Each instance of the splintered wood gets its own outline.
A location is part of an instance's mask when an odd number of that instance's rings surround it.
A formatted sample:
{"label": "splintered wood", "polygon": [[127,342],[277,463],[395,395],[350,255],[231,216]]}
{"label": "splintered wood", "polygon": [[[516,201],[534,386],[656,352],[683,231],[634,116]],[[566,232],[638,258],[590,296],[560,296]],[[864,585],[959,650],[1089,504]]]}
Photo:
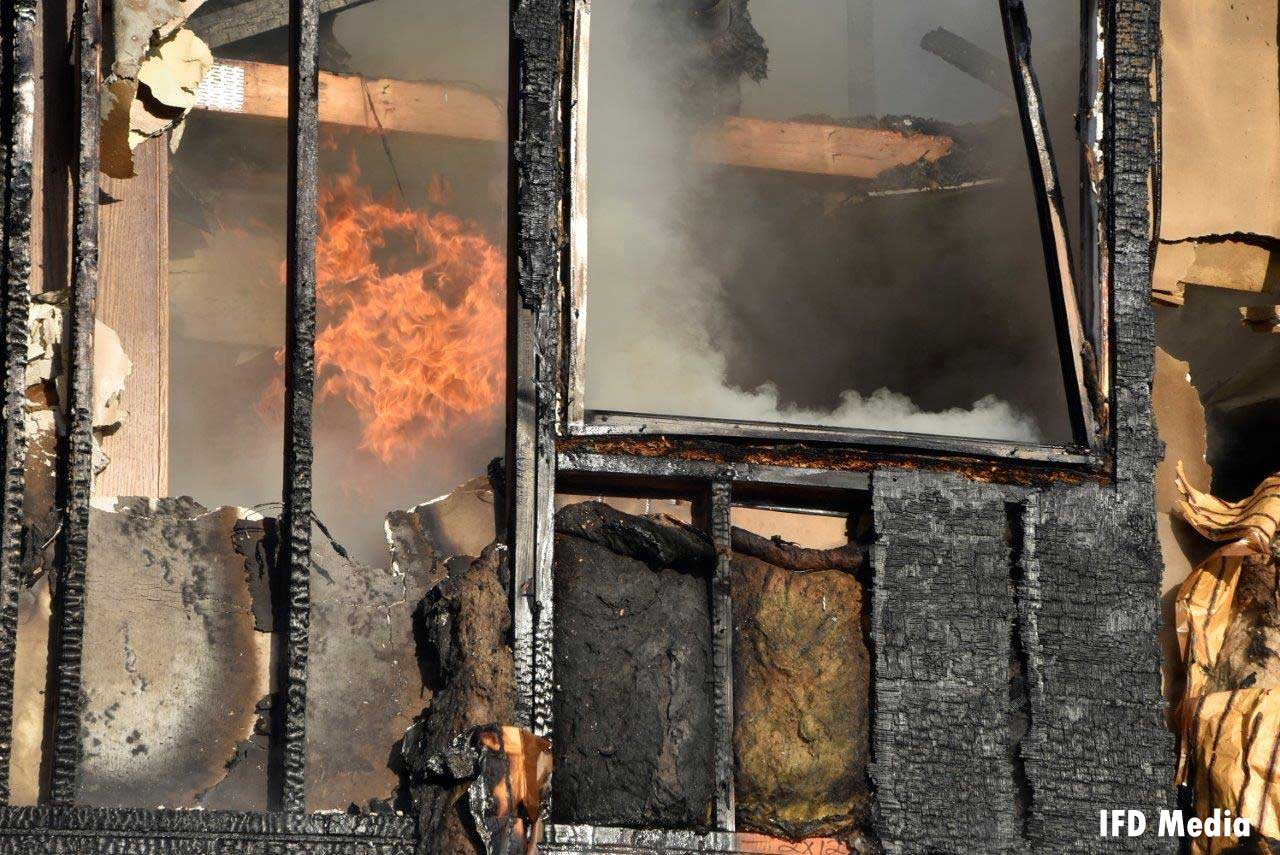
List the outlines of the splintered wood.
{"label": "splintered wood", "polygon": [[[717,129],[703,135],[695,145],[695,155],[703,160],[747,168],[866,179],[874,178],[894,168],[921,162],[934,163],[951,153],[955,143],[950,137],[879,129],[730,117]],[[361,128],[495,142],[506,141],[506,107],[496,97],[463,85],[361,77],[320,72],[319,121]],[[287,117],[288,68],[264,62],[218,61],[199,91],[196,109],[283,119]]]}

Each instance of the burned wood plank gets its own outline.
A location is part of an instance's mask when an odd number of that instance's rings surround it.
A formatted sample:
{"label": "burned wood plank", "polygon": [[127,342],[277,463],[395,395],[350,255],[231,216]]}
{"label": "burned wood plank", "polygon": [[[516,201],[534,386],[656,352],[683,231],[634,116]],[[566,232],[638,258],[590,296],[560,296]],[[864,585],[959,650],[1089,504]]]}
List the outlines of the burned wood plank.
{"label": "burned wood plank", "polygon": [[873,772],[880,812],[876,829],[887,852],[980,850],[988,852],[1016,852],[1026,849],[1016,818],[1014,778],[1008,760],[1008,712],[1010,641],[1015,606],[1010,591],[1010,560],[1004,490],[951,476],[877,471],[873,495],[877,541],[872,551],[875,576],[872,629],[876,644]]}
{"label": "burned wood plank", "polygon": [[93,475],[93,351],[94,307],[98,280],[98,249],[99,227],[98,190],[100,123],[98,93],[100,57],[100,11],[95,0],[82,0],[77,7],[76,60],[79,82],[77,97],[78,141],[73,222],[74,245],[70,329],[70,359],[67,414],[70,425],[64,447],[64,464],[59,489],[65,508],[58,589],[55,607],[57,662],[52,747],[50,802],[58,806],[75,802],[80,785],[82,677],[85,606],[85,569],[88,557],[90,498]]}
{"label": "burned wood plank", "polygon": [[554,511],[556,390],[560,324],[558,290],[563,244],[564,166],[561,155],[565,31],[560,0],[517,0],[512,7],[511,77],[510,148],[508,205],[511,213],[508,285],[515,368],[509,415],[509,522],[514,600],[514,649],[517,686],[516,723],[542,737],[552,732],[553,642],[552,552]]}
{"label": "burned wood plank", "polygon": [[312,547],[312,466],[314,456],[312,422],[315,375],[317,199],[318,185],[318,108],[319,0],[290,0],[288,12],[289,74],[288,99],[288,168],[286,285],[285,398],[283,476],[284,487],[280,553],[288,574],[286,640],[278,677],[284,696],[277,734],[283,741],[283,771],[278,786],[278,804],[292,814],[306,811],[306,705]]}
{"label": "burned wood plank", "polygon": [[[1160,564],[1155,535],[1155,512],[1148,487],[1122,487],[1115,491],[1087,487],[1042,492],[1027,502],[1023,578],[1017,594],[1027,654],[1031,728],[1022,745],[1027,776],[1036,798],[1027,826],[1032,839],[1072,852],[1165,851],[1163,843],[1156,838],[1100,839],[1095,830],[1084,827],[1107,805],[1125,803],[1152,815],[1170,805],[1173,773],[1173,738],[1165,728],[1156,641],[1159,616]],[[1086,791],[1078,788],[1082,776],[1090,782]],[[1135,502],[1140,492],[1149,498]]]}
{"label": "burned wood plank", "polygon": [[710,602],[714,728],[714,754],[715,826],[717,830],[732,831],[736,829],[736,803],[734,783],[734,643],[734,623],[731,513],[732,509],[732,483],[719,477],[710,484],[706,525],[715,553],[715,562],[711,580]]}

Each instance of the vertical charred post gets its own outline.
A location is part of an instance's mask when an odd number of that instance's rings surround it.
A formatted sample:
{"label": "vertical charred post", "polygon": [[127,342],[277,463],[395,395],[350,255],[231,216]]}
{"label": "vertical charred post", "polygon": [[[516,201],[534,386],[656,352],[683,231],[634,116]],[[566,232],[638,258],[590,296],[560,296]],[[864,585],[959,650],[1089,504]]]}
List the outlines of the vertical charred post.
{"label": "vertical charred post", "polygon": [[736,812],[734,787],[733,638],[733,608],[731,588],[733,550],[732,543],[731,512],[732,503],[731,482],[727,480],[715,480],[710,484],[709,529],[715,550],[715,565],[711,583],[711,599],[710,603],[713,675],[715,808],[716,829],[722,831],[734,831],[736,827]]}
{"label": "vertical charred post", "polygon": [[516,723],[543,737],[552,733],[553,616],[552,569],[553,562],[557,403],[556,385],[560,362],[560,317],[558,291],[564,257],[563,240],[566,233],[564,139],[566,32],[563,0],[511,0],[509,226],[508,280],[510,341],[508,405],[511,467],[509,539],[513,579],[514,647],[517,692]]}
{"label": "vertical charred post", "polygon": [[3,446],[4,468],[2,515],[0,519],[0,804],[8,804],[18,597],[22,582],[23,499],[26,440],[23,423],[28,315],[30,300],[33,135],[34,121],[34,48],[35,0],[7,3],[3,9],[4,75],[2,128],[5,151],[5,189],[0,237],[3,242],[4,389]]}
{"label": "vertical charred post", "polygon": [[77,9],[76,48],[78,79],[78,146],[73,223],[73,261],[70,327],[70,356],[67,411],[67,439],[59,457],[63,462],[59,489],[66,509],[62,535],[62,562],[55,609],[57,669],[52,741],[51,801],[56,805],[75,802],[80,780],[81,739],[82,657],[90,499],[93,475],[92,395],[94,311],[98,276],[99,69],[101,46],[100,12],[97,0],[81,0]]}
{"label": "vertical charred post", "polygon": [[305,813],[305,760],[306,677],[309,642],[313,443],[312,438],[312,410],[315,366],[316,296],[315,252],[318,223],[317,202],[319,7],[317,0],[289,0],[289,132],[286,277],[287,297],[285,438],[282,549],[283,566],[288,567],[288,616],[285,654],[280,684],[284,691],[282,779],[277,783],[279,806],[289,813]]}

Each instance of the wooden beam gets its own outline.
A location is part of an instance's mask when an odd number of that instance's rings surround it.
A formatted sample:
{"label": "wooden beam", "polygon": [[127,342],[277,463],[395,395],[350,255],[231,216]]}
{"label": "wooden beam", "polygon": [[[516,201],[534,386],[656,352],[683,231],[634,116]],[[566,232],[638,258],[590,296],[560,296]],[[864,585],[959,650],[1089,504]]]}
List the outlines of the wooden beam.
{"label": "wooden beam", "polygon": [[[831,125],[773,121],[731,116],[716,131],[703,135],[695,144],[695,156],[707,161],[758,169],[869,179],[897,167],[923,161],[934,162],[949,154],[955,144],[950,137]],[[492,142],[506,141],[506,109],[500,98],[463,85],[368,78],[320,72],[320,116],[321,123]],[[286,114],[287,68],[253,61],[218,61],[200,88],[197,109],[283,119]]]}

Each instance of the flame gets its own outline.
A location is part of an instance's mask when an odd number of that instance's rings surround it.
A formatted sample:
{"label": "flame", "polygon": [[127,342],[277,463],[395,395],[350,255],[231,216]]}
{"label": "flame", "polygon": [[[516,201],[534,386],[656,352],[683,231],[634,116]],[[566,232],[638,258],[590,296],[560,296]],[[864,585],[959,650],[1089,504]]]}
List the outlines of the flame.
{"label": "flame", "polygon": [[[415,456],[424,440],[442,437],[470,419],[491,418],[503,398],[506,321],[504,298],[505,259],[502,251],[473,224],[448,213],[411,210],[389,199],[376,199],[359,181],[359,169],[355,166],[320,189],[317,267],[316,401],[344,399],[361,421],[360,447],[387,462],[399,456]],[[270,396],[281,403],[284,381],[278,377]],[[430,197],[443,199],[442,181],[433,181]]]}

